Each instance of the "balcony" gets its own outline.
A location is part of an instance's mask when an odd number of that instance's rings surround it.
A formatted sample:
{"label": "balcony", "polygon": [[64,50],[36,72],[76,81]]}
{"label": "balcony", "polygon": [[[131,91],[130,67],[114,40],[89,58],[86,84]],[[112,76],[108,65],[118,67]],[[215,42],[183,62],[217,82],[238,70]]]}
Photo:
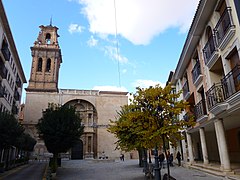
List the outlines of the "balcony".
{"label": "balcony", "polygon": [[206,92],[207,102],[208,107],[209,111],[215,115],[219,114],[223,112],[227,109],[228,105],[225,101],[225,98],[223,86],[221,83],[216,83],[218,84],[215,84]]}
{"label": "balcony", "polygon": [[200,63],[198,62],[197,62],[194,67],[192,71],[192,75],[193,83],[196,85],[194,86],[198,86],[201,81],[202,81],[203,75],[201,73]]}
{"label": "balcony", "polygon": [[4,97],[5,93],[5,89],[0,83],[0,98]]}
{"label": "balcony", "polygon": [[225,99],[226,99],[232,96],[237,92],[240,90],[240,65],[238,65],[236,66],[221,80],[223,87]]}
{"label": "balcony", "polygon": [[13,105],[12,108],[12,114],[17,115],[18,113],[18,109],[16,105]]}
{"label": "balcony", "polygon": [[20,95],[16,90],[14,93],[14,98],[16,101],[20,101]]}
{"label": "balcony", "polygon": [[[194,115],[195,114],[190,111],[188,112],[184,115],[183,116],[183,120],[186,122],[188,122],[193,119],[195,122],[196,120],[196,119]],[[184,128],[189,128],[192,126],[187,126]]]}
{"label": "balcony", "polygon": [[208,40],[206,44],[203,49],[204,59],[206,65],[210,68],[214,65],[219,55],[218,54],[218,53],[214,39],[214,36],[211,36]]}
{"label": "balcony", "polygon": [[188,83],[188,81],[186,81],[183,86],[183,95],[185,100],[187,100],[190,96],[189,88]]}
{"label": "balcony", "polygon": [[16,83],[17,87],[21,88],[22,87],[22,83],[19,77],[17,77]]}
{"label": "balcony", "polygon": [[11,56],[11,54],[8,48],[9,47],[5,47],[1,49],[1,51],[5,59],[5,61],[9,61]]}
{"label": "balcony", "polygon": [[4,64],[0,62],[0,77],[1,75],[2,79],[6,79],[7,77],[7,71],[8,73],[7,69]]}
{"label": "balcony", "polygon": [[231,12],[231,8],[229,6],[224,12],[218,22],[214,30],[215,32],[217,44],[218,47],[222,50],[226,47],[229,42],[234,35],[235,33],[235,27],[233,23]]}
{"label": "balcony", "polygon": [[202,100],[198,102],[194,107],[194,111],[195,117],[197,121],[202,121],[206,119],[207,119],[208,115],[207,117],[206,105],[205,100]]}

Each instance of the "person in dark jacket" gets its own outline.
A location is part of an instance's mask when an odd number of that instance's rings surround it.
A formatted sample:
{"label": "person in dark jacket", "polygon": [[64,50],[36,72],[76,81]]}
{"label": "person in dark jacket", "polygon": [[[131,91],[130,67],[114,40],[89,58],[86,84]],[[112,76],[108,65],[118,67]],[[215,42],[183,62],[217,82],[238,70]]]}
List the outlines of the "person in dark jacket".
{"label": "person in dark jacket", "polygon": [[176,158],[178,161],[178,166],[181,166],[181,155],[179,151],[178,150]]}

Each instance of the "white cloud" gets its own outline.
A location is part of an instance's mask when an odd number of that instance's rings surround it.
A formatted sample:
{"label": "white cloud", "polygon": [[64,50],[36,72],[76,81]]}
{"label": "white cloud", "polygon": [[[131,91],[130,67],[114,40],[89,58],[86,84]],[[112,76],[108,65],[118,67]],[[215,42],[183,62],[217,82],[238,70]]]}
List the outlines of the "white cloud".
{"label": "white cloud", "polygon": [[136,80],[133,84],[132,82],[132,85],[134,87],[149,88],[150,86],[154,86],[158,84],[162,87],[166,86],[165,85],[165,84],[158,81],[148,80],[144,80],[138,79],[140,80]]}
{"label": "white cloud", "polygon": [[[178,27],[180,32],[186,32],[190,26],[197,4],[199,0],[183,0],[179,1],[175,0],[130,0],[116,0],[117,28],[118,34],[127,39],[133,43],[138,45],[142,44],[146,45],[156,36],[169,28],[174,27]],[[101,35],[115,35],[115,21],[114,0],[78,0],[79,3],[83,5],[81,12],[87,17],[90,26],[88,31]]]}
{"label": "white cloud", "polygon": [[121,63],[126,63],[128,62],[128,58],[123,56],[124,55],[121,55],[119,51],[121,50],[118,50],[117,52],[117,48],[113,46],[105,46],[104,51],[107,56],[108,56],[112,59],[119,61]]}
{"label": "white cloud", "polygon": [[98,40],[96,39],[92,36],[91,36],[89,40],[87,42],[88,46],[93,47],[97,45],[98,44]]}
{"label": "white cloud", "polygon": [[124,87],[110,86],[95,86],[94,85],[93,90],[108,91],[117,91],[120,92],[118,91],[123,92],[128,92],[128,90]]}
{"label": "white cloud", "polygon": [[81,33],[83,30],[85,28],[77,24],[70,24],[68,30],[71,34],[77,32]]}

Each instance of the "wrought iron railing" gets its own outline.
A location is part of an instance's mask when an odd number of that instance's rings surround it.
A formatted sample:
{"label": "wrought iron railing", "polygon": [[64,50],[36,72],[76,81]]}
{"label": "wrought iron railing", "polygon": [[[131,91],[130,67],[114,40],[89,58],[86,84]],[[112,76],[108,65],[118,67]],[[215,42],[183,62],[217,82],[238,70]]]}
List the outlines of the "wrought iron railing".
{"label": "wrought iron railing", "polygon": [[7,77],[7,71],[8,73],[7,69],[3,63],[0,63],[0,76],[4,79],[8,78]]}
{"label": "wrought iron railing", "polygon": [[209,61],[211,57],[216,50],[216,46],[215,44],[214,37],[212,34],[211,38],[210,36],[206,44],[203,49],[204,59],[206,65]]}
{"label": "wrought iron railing", "polygon": [[221,82],[219,83],[214,84],[206,93],[208,109],[211,110],[215,105],[224,101],[235,93],[239,91],[240,91],[240,65],[237,65],[226,75],[222,78]]}
{"label": "wrought iron railing", "polygon": [[20,101],[20,95],[16,90],[14,93],[14,98],[16,101]]}
{"label": "wrought iron railing", "polygon": [[12,114],[16,115],[17,113],[18,115],[18,107],[15,105],[13,105],[12,108]]}
{"label": "wrought iron railing", "polygon": [[4,97],[5,92],[5,88],[0,84],[0,97]]}
{"label": "wrought iron railing", "polygon": [[225,77],[224,75],[224,77],[221,81],[221,82],[223,86],[224,93],[224,97],[227,98],[234,94],[235,93],[240,90],[240,65],[235,66]]}
{"label": "wrought iron railing", "polygon": [[194,114],[196,119],[197,119],[207,114],[206,108],[206,104],[204,99],[200,101],[194,106]]}
{"label": "wrought iron railing", "polygon": [[189,90],[188,81],[186,81],[183,86],[183,96],[186,97],[186,96],[189,92]]}
{"label": "wrought iron railing", "polygon": [[206,93],[206,97],[207,101],[208,109],[212,109],[215,105],[224,101],[225,99],[224,91],[223,89],[223,85],[221,83],[217,83],[213,85]]}
{"label": "wrought iron railing", "polygon": [[195,82],[201,73],[201,70],[199,60],[195,65],[192,71],[192,76],[193,82]]}
{"label": "wrought iron railing", "polygon": [[230,27],[234,26],[231,17],[232,19],[231,12],[231,8],[229,7],[227,7],[219,20],[214,30],[215,30],[216,37],[217,43],[218,44],[220,44],[222,41],[225,35]]}
{"label": "wrought iron railing", "polygon": [[19,77],[17,77],[16,82],[17,87],[21,87],[22,85],[22,83]]}
{"label": "wrought iron railing", "polygon": [[11,54],[8,48],[6,47],[4,48],[2,48],[1,51],[5,59],[5,61],[9,61],[11,56]]}

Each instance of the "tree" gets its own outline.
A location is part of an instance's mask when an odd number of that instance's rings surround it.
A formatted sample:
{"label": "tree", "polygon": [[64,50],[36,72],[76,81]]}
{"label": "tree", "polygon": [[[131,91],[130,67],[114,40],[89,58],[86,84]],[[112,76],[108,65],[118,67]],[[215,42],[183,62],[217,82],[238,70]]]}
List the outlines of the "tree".
{"label": "tree", "polygon": [[24,128],[22,126],[17,120],[14,115],[13,115],[8,112],[0,112],[0,153],[3,149],[6,151],[6,155],[4,158],[5,165],[5,169],[8,169],[9,163],[9,150],[11,146],[15,146],[17,143],[17,138],[15,137],[20,137],[23,133],[24,132]]}
{"label": "tree", "polygon": [[59,153],[63,153],[68,151],[79,139],[82,134],[83,134],[84,126],[82,126],[81,121],[81,120],[78,114],[76,114],[75,109],[74,107],[65,105],[64,106],[60,106],[55,104],[49,104],[48,108],[44,111],[43,110],[43,115],[41,119],[39,121],[37,125],[38,132],[41,139],[42,138],[43,139],[47,148],[50,153],[53,153],[53,158],[52,171],[55,172],[57,167],[57,158]]}
{"label": "tree", "polygon": [[139,166],[142,167],[142,155],[146,152],[142,152],[144,151],[144,146],[142,145],[143,141],[142,136],[138,133],[141,132],[135,129],[140,127],[142,127],[137,124],[139,121],[139,119],[144,118],[144,114],[139,111],[136,110],[136,106],[132,105],[124,105],[118,113],[118,117],[119,117],[117,121],[114,121],[110,120],[111,123],[109,129],[108,127],[108,131],[114,134],[119,139],[116,143],[117,149],[121,149],[125,151],[130,151],[136,149],[138,150],[139,154]]}
{"label": "tree", "polygon": [[19,137],[17,138],[16,147],[20,149],[21,150],[29,152],[34,150],[33,149],[36,143],[36,142],[37,141],[28,134],[24,133]]}
{"label": "tree", "polygon": [[17,140],[16,137],[18,137],[22,135],[24,131],[24,129],[22,126],[16,119],[13,115],[7,112],[0,112],[0,149],[7,148],[8,148],[13,145],[15,145]]}
{"label": "tree", "polygon": [[[171,83],[164,88],[159,85],[152,87],[146,88],[146,89],[138,87],[136,92],[133,96],[133,99],[130,105],[122,109],[124,113],[119,113],[119,117],[116,121],[112,121],[110,126],[109,131],[115,134],[118,139],[117,144],[122,148],[127,149],[126,146],[131,150],[134,145],[137,149],[138,146],[145,148],[150,148],[163,146],[166,154],[166,150],[165,146],[166,142],[170,142],[172,146],[176,146],[178,141],[183,138],[180,132],[182,130],[186,127],[195,125],[192,117],[188,122],[183,119],[179,119],[179,115],[188,107],[188,103],[182,100],[177,100],[182,92],[174,93],[172,91]],[[128,139],[135,138],[134,140],[139,142],[133,143]],[[129,111],[125,111],[126,108]]]}

